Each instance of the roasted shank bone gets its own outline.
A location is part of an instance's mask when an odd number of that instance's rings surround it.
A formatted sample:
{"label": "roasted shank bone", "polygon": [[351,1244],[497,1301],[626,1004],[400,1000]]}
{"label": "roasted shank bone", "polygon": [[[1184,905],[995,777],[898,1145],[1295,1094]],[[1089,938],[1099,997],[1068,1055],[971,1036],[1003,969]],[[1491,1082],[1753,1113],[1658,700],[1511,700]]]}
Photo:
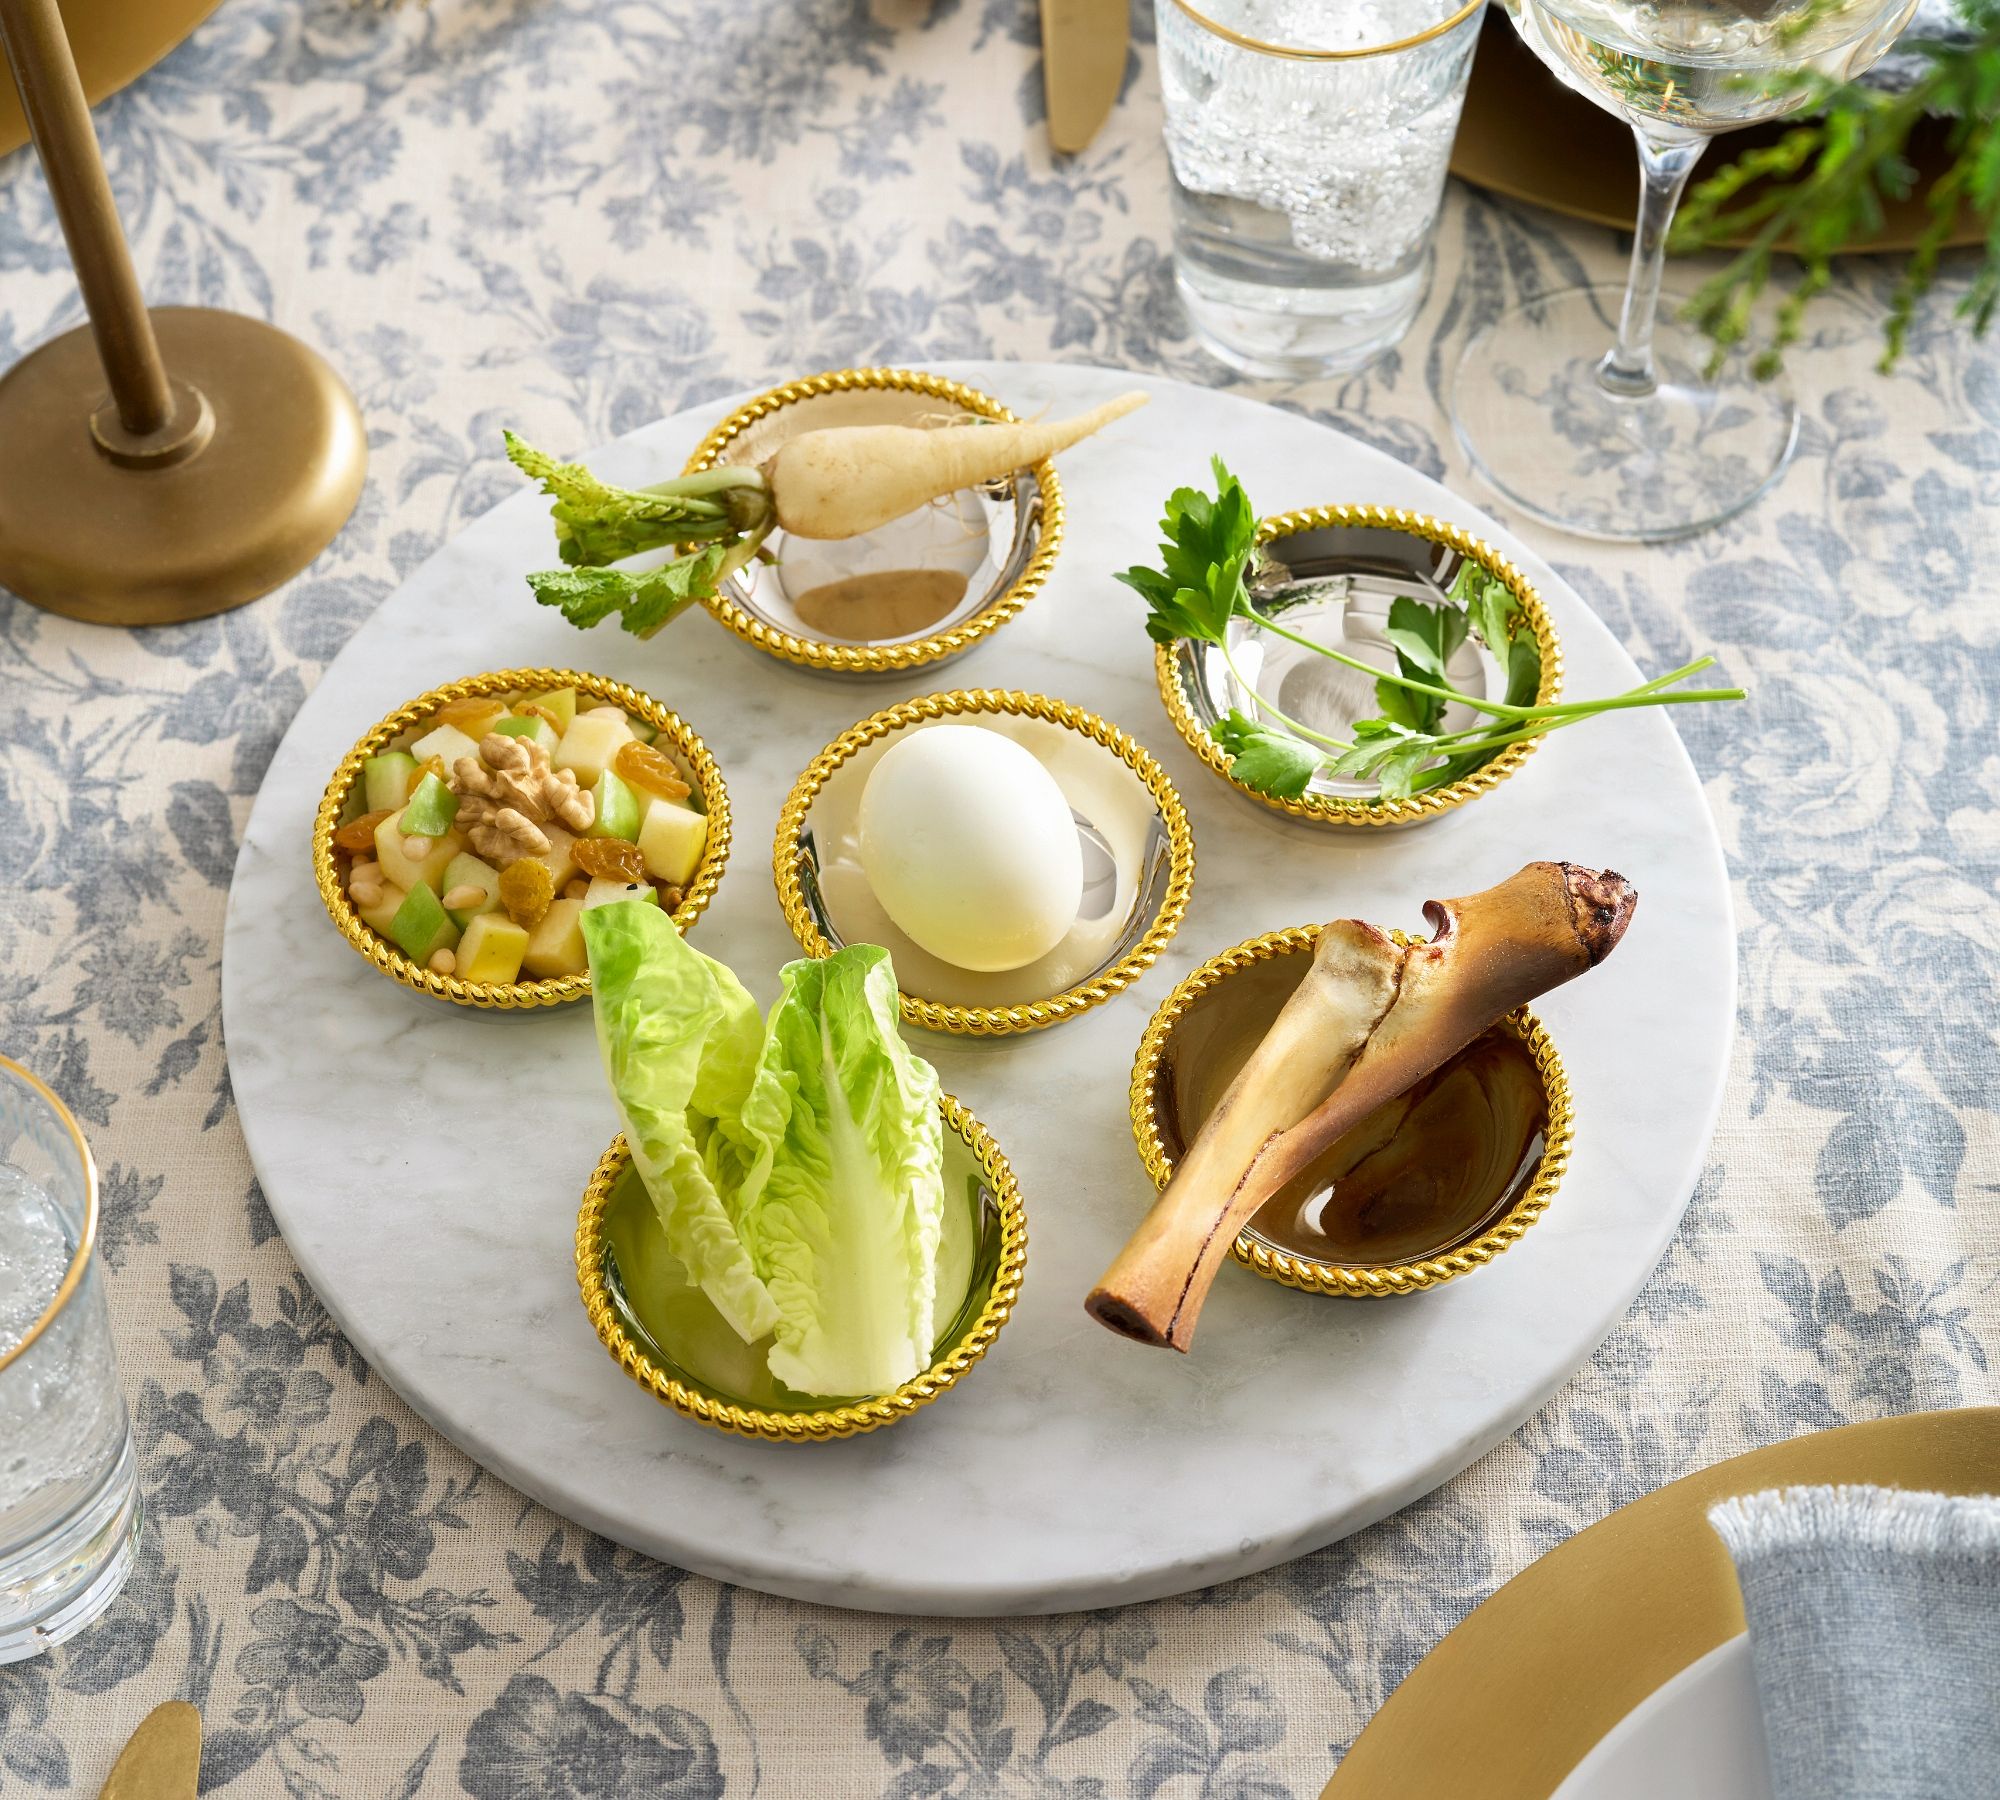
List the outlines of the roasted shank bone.
{"label": "roasted shank bone", "polygon": [[1187,1351],[1205,1297],[1242,1227],[1267,1200],[1367,1115],[1409,1089],[1514,1008],[1591,969],[1617,946],[1636,906],[1636,890],[1620,875],[1566,863],[1536,862],[1481,894],[1425,904],[1431,940],[1401,947],[1386,931],[1357,920],[1335,921],[1320,934],[1311,970],[1209,1118],[1156,1204],[1087,1299],[1087,1310],[1108,1328],[1144,1343]]}

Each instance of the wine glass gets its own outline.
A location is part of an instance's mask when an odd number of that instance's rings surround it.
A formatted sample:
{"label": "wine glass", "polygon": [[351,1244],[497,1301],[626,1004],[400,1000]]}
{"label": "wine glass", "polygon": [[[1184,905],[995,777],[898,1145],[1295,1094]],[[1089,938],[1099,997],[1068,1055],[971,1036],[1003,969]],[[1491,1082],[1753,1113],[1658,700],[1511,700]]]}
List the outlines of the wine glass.
{"label": "wine glass", "polygon": [[[1772,485],[1790,457],[1797,431],[1797,408],[1783,377],[1758,382],[1739,353],[1711,375],[1712,344],[1677,317],[1683,302],[1670,295],[1670,316],[1660,318],[1661,280],[1669,226],[1691,172],[1711,135],[1795,110],[1811,96],[1808,74],[1842,79],[1871,67],[1907,23],[1916,0],[1505,0],[1523,41],[1571,87],[1632,123],[1641,163],[1641,197],[1628,280],[1623,290],[1587,286],[1532,299],[1477,331],[1461,357],[1450,401],[1454,428],[1474,466],[1503,496],[1544,521],[1591,537],[1656,541],[1702,530],[1743,509]],[[1602,356],[1579,350],[1614,331],[1616,341]]]}

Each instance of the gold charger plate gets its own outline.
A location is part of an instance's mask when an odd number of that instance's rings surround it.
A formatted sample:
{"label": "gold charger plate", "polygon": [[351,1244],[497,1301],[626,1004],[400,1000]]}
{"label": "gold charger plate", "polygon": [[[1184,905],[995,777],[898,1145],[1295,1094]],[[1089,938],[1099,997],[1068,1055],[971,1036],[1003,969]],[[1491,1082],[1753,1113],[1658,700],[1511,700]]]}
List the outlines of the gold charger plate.
{"label": "gold charger plate", "polygon": [[[61,0],[60,8],[86,95],[93,106],[122,88],[163,59],[216,10],[221,0]],[[0,155],[11,151],[28,141],[28,132],[13,82],[0,74]]]}
{"label": "gold charger plate", "polygon": [[1675,1481],[1585,1529],[1517,1575],[1438,1642],[1363,1730],[1323,1793],[1322,1800],[1426,1800],[1476,1795],[1482,1800],[1546,1800],[1610,1729],[1664,1683],[1745,1628],[1732,1560],[1706,1521],[1709,1508],[1724,1497],[1779,1486],[1825,1483],[1869,1484],[1952,1493],[2000,1491],[2000,1407],[1980,1407],[1867,1422],[1804,1436],[1744,1454]]}
{"label": "gold charger plate", "polygon": [[[1638,182],[1638,163],[1629,127],[1564,85],[1522,42],[1505,14],[1496,7],[1486,17],[1450,165],[1451,174],[1486,190],[1623,232],[1633,229]],[[1848,251],[1908,251],[1927,222],[1922,195],[1947,165],[1942,121],[1921,124],[1911,142],[1911,158],[1918,175],[1911,198],[1886,202],[1883,230],[1873,238],[1845,246]],[[1786,120],[1727,134],[1697,168],[1696,181],[1744,150],[1776,141],[1790,128]],[[1966,213],[1950,242],[1958,247],[1983,241],[1977,223]]]}

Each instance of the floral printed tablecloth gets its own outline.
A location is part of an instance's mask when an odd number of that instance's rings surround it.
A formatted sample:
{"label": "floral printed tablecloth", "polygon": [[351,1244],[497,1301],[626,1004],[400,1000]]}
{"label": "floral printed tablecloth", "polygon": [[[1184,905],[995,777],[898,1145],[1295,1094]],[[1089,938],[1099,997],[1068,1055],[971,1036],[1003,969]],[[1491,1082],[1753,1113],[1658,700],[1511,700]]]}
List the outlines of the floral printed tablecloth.
{"label": "floral printed tablecloth", "polygon": [[[1733,862],[1742,958],[1740,1038],[1711,1163],[1669,1259],[1592,1363],[1514,1438],[1448,1487],[1371,1531],[1256,1580],[1118,1613],[1002,1623],[874,1618],[777,1601],[643,1561],[526,1504],[431,1435],[344,1344],[285,1253],[244,1157],[219,1040],[217,955],[234,839],[277,738],[321,669],[405,570],[516,484],[497,452],[502,421],[553,447],[595,443],[692,402],[823,366],[1001,356],[1073,358],[1226,381],[1189,339],[1174,297],[1148,11],[1121,109],[1087,155],[1053,167],[1041,135],[1036,13],[1018,0],[450,0],[384,13],[329,0],[228,0],[188,44],[98,115],[151,297],[266,313],[320,345],[351,378],[369,421],[374,463],[356,520],[288,591],[220,620],[146,634],[87,629],[0,601],[0,1048],[47,1074],[87,1124],[105,1173],[104,1247],[153,1513],[142,1568],[108,1621],[56,1656],[0,1671],[0,1800],[96,1792],[125,1733],[161,1697],[193,1697],[209,1722],[209,1784],[239,1795],[359,1800],[955,1794],[1310,1797],[1399,1676],[1468,1608],[1548,1545],[1672,1477],[1746,1447],[1851,1419],[2000,1398],[1987,1349],[2000,1332],[1993,1212],[2000,1175],[2000,734],[2000,359],[1929,304],[1894,375],[1873,372],[1887,271],[1850,262],[1793,362],[1806,412],[1801,453],[1780,490],[1743,522],[1682,547],[1627,553],[1527,531],[1649,668],[1715,647],[1753,700],[1683,717]],[[1353,380],[1267,393],[1463,486],[1438,393],[1467,330],[1524,292],[1620,273],[1612,236],[1453,188],[1432,295],[1402,352]],[[38,171],[26,153],[0,161],[0,365],[81,316]]]}

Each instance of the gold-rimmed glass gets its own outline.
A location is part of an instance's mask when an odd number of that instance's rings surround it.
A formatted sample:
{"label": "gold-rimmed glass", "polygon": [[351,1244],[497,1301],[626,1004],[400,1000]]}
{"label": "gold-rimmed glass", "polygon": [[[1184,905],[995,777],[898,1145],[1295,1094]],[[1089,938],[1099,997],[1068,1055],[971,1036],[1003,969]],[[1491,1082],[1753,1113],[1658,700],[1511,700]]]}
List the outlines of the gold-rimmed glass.
{"label": "gold-rimmed glass", "polygon": [[1217,358],[1249,373],[1280,379],[1310,379],[1359,367],[1401,339],[1423,299],[1448,159],[1478,38],[1480,0],[1348,0],[1337,6],[1281,0],[1174,0],[1158,12],[1159,51],[1172,191],[1177,286],[1197,334]]}
{"label": "gold-rimmed glass", "polygon": [[115,1357],[96,1246],[100,1201],[95,1166],[79,1125],[58,1097],[26,1068],[0,1057],[0,1664],[32,1656],[83,1629],[111,1603],[130,1571],[140,1520],[136,1459]]}

